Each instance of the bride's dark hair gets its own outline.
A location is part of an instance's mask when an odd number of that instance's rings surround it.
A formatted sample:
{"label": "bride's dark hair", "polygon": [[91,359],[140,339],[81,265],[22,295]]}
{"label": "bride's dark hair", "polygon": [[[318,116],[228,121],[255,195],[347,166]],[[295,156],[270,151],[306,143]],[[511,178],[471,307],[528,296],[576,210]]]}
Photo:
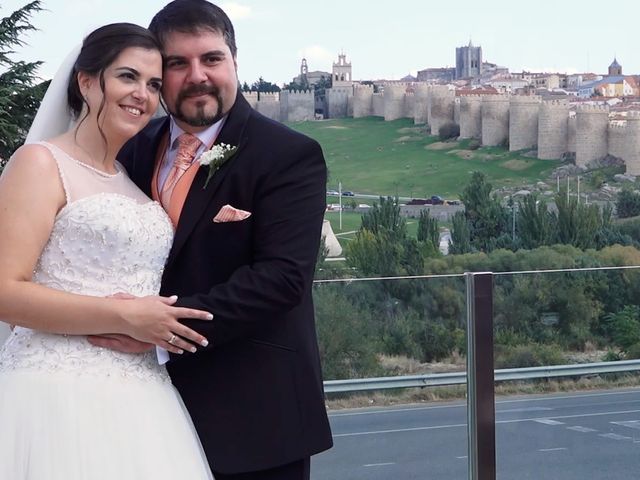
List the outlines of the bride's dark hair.
{"label": "bride's dark hair", "polygon": [[[67,99],[68,105],[75,119],[78,119],[86,104],[87,110],[80,123],[89,115],[89,106],[81,93],[78,81],[78,73],[82,72],[92,75],[98,76],[101,89],[103,93],[105,88],[104,77],[104,71],[118,56],[124,49],[132,47],[139,47],[160,52],[161,48],[157,39],[148,29],[131,23],[113,23],[96,29],[85,38],[79,55],[74,65],[73,70],[67,89]],[[104,97],[99,108],[97,117],[99,117],[104,107]],[[101,135],[105,138],[100,128]]]}

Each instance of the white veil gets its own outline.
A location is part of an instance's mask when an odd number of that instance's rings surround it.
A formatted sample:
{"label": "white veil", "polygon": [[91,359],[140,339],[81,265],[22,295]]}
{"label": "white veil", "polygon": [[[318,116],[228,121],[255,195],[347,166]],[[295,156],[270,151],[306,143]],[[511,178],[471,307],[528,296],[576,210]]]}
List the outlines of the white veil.
{"label": "white veil", "polygon": [[[67,102],[67,89],[69,80],[72,74],[74,65],[81,49],[80,44],[67,55],[50,84],[27,135],[25,143],[33,143],[57,136],[65,132],[73,125],[74,121]],[[0,320],[0,347],[10,333],[9,326]]]}
{"label": "white veil", "polygon": [[81,45],[78,45],[71,51],[63,61],[51,82],[43,99],[25,140],[25,144],[32,143],[52,138],[66,132],[73,125],[74,121],[73,117],[67,103],[67,90],[69,81],[73,72],[73,68],[77,59],[81,49]]}

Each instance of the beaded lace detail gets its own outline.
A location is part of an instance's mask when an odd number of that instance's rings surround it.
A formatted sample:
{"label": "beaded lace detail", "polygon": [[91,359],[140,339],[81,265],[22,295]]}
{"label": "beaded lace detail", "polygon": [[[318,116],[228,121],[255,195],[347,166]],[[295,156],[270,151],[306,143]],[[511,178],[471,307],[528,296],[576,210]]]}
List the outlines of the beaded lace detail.
{"label": "beaded lace detail", "polygon": [[[105,177],[84,164],[78,165],[76,161],[51,145],[43,144],[52,152],[57,163],[68,202],[57,215],[50,237],[39,259],[33,275],[33,282],[55,289],[79,294],[104,297],[119,292],[125,292],[137,296],[154,295],[158,293],[164,265],[173,240],[173,228],[166,214],[160,205],[144,196],[123,172]],[[153,351],[143,354],[124,354],[92,346],[84,336],[58,335],[17,327],[0,351],[0,371],[15,370],[28,370],[64,372],[75,375],[128,376],[149,380],[169,381],[165,369],[158,365]],[[71,192],[88,191],[87,183],[94,186],[93,193],[79,198]],[[76,188],[81,181],[82,188]]]}

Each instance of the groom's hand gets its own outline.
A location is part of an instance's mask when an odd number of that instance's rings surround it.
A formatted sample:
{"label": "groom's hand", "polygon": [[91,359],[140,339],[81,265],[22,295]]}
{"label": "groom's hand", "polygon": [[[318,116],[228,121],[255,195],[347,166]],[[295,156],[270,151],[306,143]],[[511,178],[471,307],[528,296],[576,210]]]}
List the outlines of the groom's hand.
{"label": "groom's hand", "polygon": [[152,350],[155,345],[139,341],[126,335],[118,334],[104,334],[102,335],[91,335],[87,337],[88,340],[92,345],[117,351],[124,353],[128,353],[137,354],[146,352]]}
{"label": "groom's hand", "polygon": [[[87,338],[92,345],[117,351],[124,353],[128,353],[137,354],[146,352],[151,350],[154,348],[154,344],[145,343],[123,334],[104,334],[100,335],[89,335]],[[108,298],[113,298],[126,300],[129,299],[135,299],[136,297],[127,293],[121,292],[109,296]]]}

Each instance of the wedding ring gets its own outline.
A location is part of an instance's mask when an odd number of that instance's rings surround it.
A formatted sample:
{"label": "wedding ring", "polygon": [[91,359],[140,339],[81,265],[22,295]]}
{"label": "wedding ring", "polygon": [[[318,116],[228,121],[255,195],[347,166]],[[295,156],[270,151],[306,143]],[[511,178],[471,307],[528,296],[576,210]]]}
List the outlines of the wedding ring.
{"label": "wedding ring", "polygon": [[178,337],[174,334],[172,334],[171,338],[167,341],[168,343],[173,345],[173,343],[177,338]]}

